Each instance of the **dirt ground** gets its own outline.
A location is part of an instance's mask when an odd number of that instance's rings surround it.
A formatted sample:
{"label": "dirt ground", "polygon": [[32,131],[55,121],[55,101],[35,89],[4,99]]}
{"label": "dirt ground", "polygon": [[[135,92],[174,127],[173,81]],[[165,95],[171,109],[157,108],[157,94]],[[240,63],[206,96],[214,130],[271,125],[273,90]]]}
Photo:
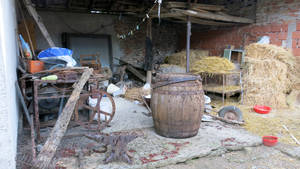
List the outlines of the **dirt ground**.
{"label": "dirt ground", "polygon": [[197,169],[201,168],[210,169],[300,169],[300,160],[291,157],[274,148],[267,147],[263,146],[259,146],[257,147],[248,147],[241,151],[235,151],[223,154],[219,156],[207,157],[196,159],[190,160],[183,163],[174,165],[170,165],[166,167],[162,167],[162,169],[184,169],[182,168],[191,169]]}

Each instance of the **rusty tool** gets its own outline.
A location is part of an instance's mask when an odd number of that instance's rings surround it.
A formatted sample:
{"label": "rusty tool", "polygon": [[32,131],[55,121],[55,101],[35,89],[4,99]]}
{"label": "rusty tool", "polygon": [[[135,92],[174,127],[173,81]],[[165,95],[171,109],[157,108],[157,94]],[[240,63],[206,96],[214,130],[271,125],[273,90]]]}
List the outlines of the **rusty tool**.
{"label": "rusty tool", "polygon": [[112,132],[114,133],[107,134],[103,133],[99,134],[85,134],[84,136],[90,139],[103,144],[107,146],[110,145],[112,148],[112,150],[109,155],[105,158],[104,163],[106,164],[113,161],[117,161],[119,160],[132,164],[132,158],[129,153],[127,148],[127,144],[138,137],[144,135],[136,132],[130,132],[132,133],[126,132]]}
{"label": "rusty tool", "polygon": [[[75,117],[75,121],[80,125],[89,130],[94,130],[99,131],[103,129],[108,126],[108,125],[114,117],[116,108],[115,103],[111,95],[106,92],[103,91],[98,89],[95,89],[90,91],[90,92],[85,94],[81,94],[80,98],[77,103],[75,107],[75,114],[74,112]],[[101,109],[100,105],[101,99],[102,101],[103,96],[107,97],[109,100],[112,107],[112,112],[107,112]],[[87,121],[80,120],[79,113],[79,109],[86,109],[91,111],[91,116],[89,117],[89,121],[85,122]],[[97,103],[95,107],[92,107],[92,106],[88,104],[89,100],[89,98],[97,99]],[[97,123],[95,124],[94,125],[95,121],[94,119],[96,115],[97,117]],[[104,120],[101,120],[100,116],[104,116]]]}

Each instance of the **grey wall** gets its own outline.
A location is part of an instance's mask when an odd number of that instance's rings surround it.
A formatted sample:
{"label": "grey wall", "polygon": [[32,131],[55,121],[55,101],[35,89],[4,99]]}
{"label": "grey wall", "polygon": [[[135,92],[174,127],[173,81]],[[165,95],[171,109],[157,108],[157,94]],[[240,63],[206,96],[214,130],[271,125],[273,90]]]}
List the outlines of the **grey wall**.
{"label": "grey wall", "polygon": [[[100,15],[84,14],[78,13],[74,13],[52,12],[38,11],[39,15],[40,15],[54,42],[57,47],[62,47],[62,40],[61,36],[63,32],[72,33],[96,34],[104,34],[111,35],[112,41],[112,49],[113,57],[122,57],[124,52],[120,49],[119,40],[116,36],[114,29],[114,23],[117,18],[116,16]],[[36,33],[37,49],[45,49],[49,47],[41,33],[37,27],[36,29]]]}
{"label": "grey wall", "polygon": [[[140,18],[106,15],[101,15],[77,13],[50,12],[42,11],[38,11],[44,22],[46,27],[57,46],[62,46],[61,35],[63,32],[72,33],[99,34],[106,34],[111,35],[112,43],[112,55],[117,58],[121,58],[137,66],[142,66],[144,61],[145,51],[146,23],[144,23],[140,26],[140,30],[124,40],[120,40],[116,35],[126,33],[135,27],[136,23],[140,21]],[[162,21],[161,26],[154,22],[152,25],[152,32],[154,48],[154,55],[156,59],[162,61],[164,57],[171,54],[176,50],[177,46],[176,25]],[[38,29],[36,27],[36,32],[37,48],[42,49],[48,48],[48,45]]]}
{"label": "grey wall", "polygon": [[16,19],[14,1],[12,0],[1,0],[0,3],[0,68],[0,76],[1,80],[0,85],[0,169],[15,169],[15,161],[17,142],[18,113],[16,97],[15,89],[16,73],[17,57],[16,34]]}

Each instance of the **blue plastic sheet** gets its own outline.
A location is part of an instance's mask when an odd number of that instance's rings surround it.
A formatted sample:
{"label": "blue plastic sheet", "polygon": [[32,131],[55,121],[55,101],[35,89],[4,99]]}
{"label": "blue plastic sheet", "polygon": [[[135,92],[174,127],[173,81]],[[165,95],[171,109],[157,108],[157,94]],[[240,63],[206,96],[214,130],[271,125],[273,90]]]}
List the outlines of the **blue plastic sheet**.
{"label": "blue plastic sheet", "polygon": [[42,61],[58,60],[62,60],[66,62],[67,63],[67,67],[74,67],[76,65],[76,61],[72,58],[72,54],[73,54],[72,50],[66,48],[52,47],[53,48],[49,48],[40,52],[38,56],[38,59]]}

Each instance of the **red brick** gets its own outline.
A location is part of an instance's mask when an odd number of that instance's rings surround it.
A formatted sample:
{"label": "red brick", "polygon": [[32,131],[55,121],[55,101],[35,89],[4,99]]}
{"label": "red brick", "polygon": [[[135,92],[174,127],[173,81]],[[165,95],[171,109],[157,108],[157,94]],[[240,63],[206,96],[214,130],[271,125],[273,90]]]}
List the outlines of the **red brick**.
{"label": "red brick", "polygon": [[281,26],[279,25],[271,25],[271,32],[280,32],[281,30]]}
{"label": "red brick", "polygon": [[282,29],[282,32],[288,32],[288,24],[283,24],[281,25]]}
{"label": "red brick", "polygon": [[297,22],[296,30],[299,31],[300,31],[300,22]]}
{"label": "red brick", "polygon": [[295,1],[293,0],[285,0],[285,3],[293,3]]}
{"label": "red brick", "polygon": [[295,14],[289,14],[289,16],[296,17],[300,16],[299,15]]}
{"label": "red brick", "polygon": [[264,32],[266,33],[271,32],[271,25],[265,25],[267,26],[262,26],[261,28],[263,33]]}
{"label": "red brick", "polygon": [[282,40],[278,40],[274,39],[276,40],[271,40],[271,44],[277,45],[278,46],[282,46]]}
{"label": "red brick", "polygon": [[292,42],[292,48],[297,48],[298,39],[293,39]]}
{"label": "red brick", "polygon": [[269,39],[275,39],[273,40],[278,39],[277,33],[270,33],[267,35],[271,38]]}
{"label": "red brick", "polygon": [[300,39],[300,32],[297,31],[292,33],[292,38],[295,39]]}
{"label": "red brick", "polygon": [[278,34],[278,39],[281,40],[286,40],[287,38],[287,33],[283,32],[282,32]]}
{"label": "red brick", "polygon": [[293,48],[293,54],[296,56],[300,56],[300,48]]}

